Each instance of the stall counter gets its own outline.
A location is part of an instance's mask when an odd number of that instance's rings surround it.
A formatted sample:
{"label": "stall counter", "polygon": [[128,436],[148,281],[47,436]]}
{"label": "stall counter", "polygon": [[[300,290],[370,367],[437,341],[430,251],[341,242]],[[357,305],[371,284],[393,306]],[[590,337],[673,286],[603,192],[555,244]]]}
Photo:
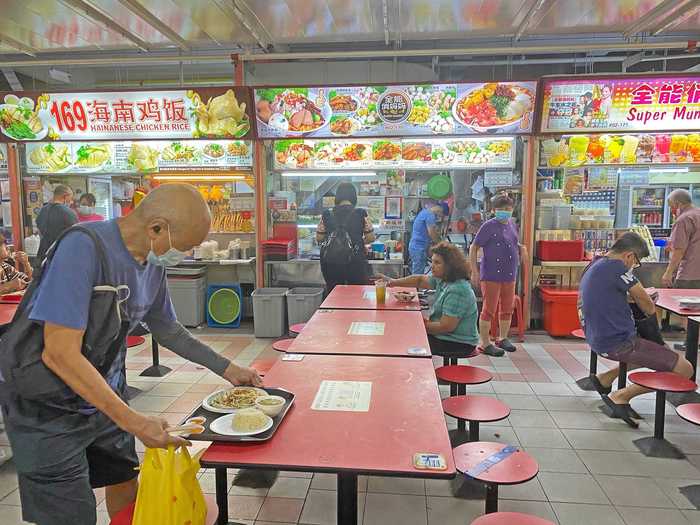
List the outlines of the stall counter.
{"label": "stall counter", "polygon": [[[296,259],[288,261],[265,261],[266,280],[267,286],[297,287],[302,286],[326,286],[322,275],[319,260],[315,259]],[[373,274],[380,273],[392,278],[399,278],[403,276],[403,260],[368,260]]]}
{"label": "stall counter", "polygon": [[255,277],[255,257],[236,260],[198,260],[188,259],[180,263],[179,267],[206,267],[206,276],[208,285],[215,284],[226,284],[231,283],[250,284],[255,286],[256,282]]}

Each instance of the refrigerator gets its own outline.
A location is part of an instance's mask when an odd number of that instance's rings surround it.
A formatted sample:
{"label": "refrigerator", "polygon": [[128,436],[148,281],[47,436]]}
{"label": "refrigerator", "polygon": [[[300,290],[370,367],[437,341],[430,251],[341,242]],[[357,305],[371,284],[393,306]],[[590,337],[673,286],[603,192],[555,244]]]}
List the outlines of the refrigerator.
{"label": "refrigerator", "polygon": [[95,213],[103,216],[107,220],[113,218],[112,182],[110,178],[89,177],[87,181],[87,191],[95,196],[96,202],[95,209]]}

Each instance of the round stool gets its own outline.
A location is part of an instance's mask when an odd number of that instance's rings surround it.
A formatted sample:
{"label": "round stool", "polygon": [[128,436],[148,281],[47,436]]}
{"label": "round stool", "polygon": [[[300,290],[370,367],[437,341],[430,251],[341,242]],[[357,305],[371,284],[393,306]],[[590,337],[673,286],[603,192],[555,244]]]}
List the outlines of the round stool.
{"label": "round stool", "polygon": [[482,384],[491,381],[493,378],[492,374],[485,370],[480,368],[467,365],[449,365],[435,369],[437,379],[450,384],[450,396],[461,395],[466,395],[466,385],[471,385]]}
{"label": "round stool", "polygon": [[272,345],[273,349],[279,352],[287,352],[289,348],[294,340],[292,337],[287,339],[282,339],[275,341]]}
{"label": "round stool", "polygon": [[689,403],[677,407],[676,410],[677,414],[683,419],[691,423],[696,425],[700,425],[700,403]]}
{"label": "round stool", "polygon": [[130,348],[134,347],[139,346],[145,343],[145,338],[142,336],[127,336],[127,348]]}
{"label": "round stool", "polygon": [[[110,522],[110,525],[131,525],[135,507],[135,503],[133,503],[121,510]],[[212,496],[205,494],[204,497],[207,509],[205,521],[205,525],[214,525],[218,518],[218,507],[215,500]]]}
{"label": "round stool", "polygon": [[[456,468],[461,473],[486,484],[486,491],[485,514],[496,513],[498,509],[498,485],[513,485],[526,482],[534,478],[538,473],[539,468],[537,462],[527,453],[518,449],[501,459],[494,457],[503,451],[507,446],[500,443],[476,441],[464,444],[457,447],[453,450]],[[484,469],[482,464],[486,461],[494,462]]]}
{"label": "round stool", "polygon": [[655,421],[653,438],[642,438],[634,441],[642,452],[649,456],[659,457],[680,458],[686,457],[680,451],[664,439],[666,392],[694,392],[697,388],[697,384],[693,381],[673,372],[635,372],[629,375],[630,381],[640,386],[656,391]]}
{"label": "round stool", "polygon": [[500,401],[491,397],[470,395],[462,395],[460,396],[450,397],[442,401],[442,405],[445,413],[450,416],[458,419],[458,429],[463,432],[465,420],[469,422],[469,442],[479,441],[479,423],[484,422],[493,422],[502,420],[508,417],[510,413],[510,408]]}
{"label": "round stool", "polygon": [[292,334],[298,335],[304,328],[306,324],[307,323],[296,323],[298,324],[294,324],[289,327],[289,332]]}
{"label": "round stool", "polygon": [[520,513],[512,512],[497,512],[495,513],[487,514],[476,519],[471,525],[554,525],[554,523],[544,519],[537,517]]}

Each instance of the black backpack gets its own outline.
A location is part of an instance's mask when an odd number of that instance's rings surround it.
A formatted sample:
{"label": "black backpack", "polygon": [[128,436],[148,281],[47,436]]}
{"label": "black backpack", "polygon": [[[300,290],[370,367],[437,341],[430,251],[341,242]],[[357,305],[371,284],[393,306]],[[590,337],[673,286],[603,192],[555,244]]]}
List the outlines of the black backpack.
{"label": "black backpack", "polygon": [[356,253],[356,249],[347,227],[348,221],[355,216],[354,209],[342,221],[338,221],[337,215],[333,212],[333,226],[330,232],[322,242],[320,246],[320,251],[321,259],[328,264],[339,265],[347,265],[351,263],[354,258]]}
{"label": "black backpack", "polygon": [[24,399],[60,404],[68,408],[75,408],[80,405],[80,397],[43,363],[42,356],[44,349],[44,325],[29,319],[31,311],[30,304],[45,271],[54,256],[57,246],[66,235],[79,231],[89,236],[94,243],[102,274],[101,280],[93,289],[87,328],[83,336],[82,353],[104,378],[125,344],[129,323],[122,319],[120,303],[127,299],[128,294],[119,294],[128,287],[108,282],[109,271],[103,243],[91,229],[76,225],[64,231],[48,251],[47,257],[28,288],[11,322],[3,327],[0,337],[0,393],[17,395]]}

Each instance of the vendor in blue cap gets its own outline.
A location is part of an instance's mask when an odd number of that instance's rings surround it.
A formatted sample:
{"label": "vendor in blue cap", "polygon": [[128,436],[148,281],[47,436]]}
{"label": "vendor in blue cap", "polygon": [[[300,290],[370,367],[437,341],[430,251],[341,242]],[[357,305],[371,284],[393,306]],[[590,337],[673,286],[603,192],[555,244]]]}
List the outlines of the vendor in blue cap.
{"label": "vendor in blue cap", "polygon": [[409,254],[411,262],[411,272],[413,275],[424,274],[428,263],[428,252],[432,244],[439,242],[440,238],[440,230],[438,224],[442,219],[445,214],[443,203],[431,199],[424,201],[421,209],[414,220],[411,237],[409,245]]}

